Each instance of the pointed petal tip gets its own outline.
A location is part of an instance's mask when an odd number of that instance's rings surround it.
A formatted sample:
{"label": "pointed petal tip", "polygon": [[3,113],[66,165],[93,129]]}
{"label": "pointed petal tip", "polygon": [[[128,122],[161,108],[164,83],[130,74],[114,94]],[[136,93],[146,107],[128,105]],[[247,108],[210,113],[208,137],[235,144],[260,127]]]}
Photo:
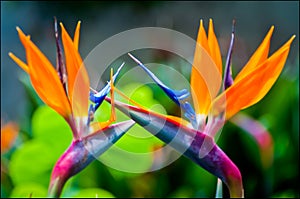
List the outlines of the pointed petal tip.
{"label": "pointed petal tip", "polygon": [[142,64],[139,60],[130,53],[127,54],[136,62],[136,63],[140,65],[141,64]]}
{"label": "pointed petal tip", "polygon": [[124,129],[128,129],[134,125],[135,123],[135,121],[130,119],[131,120],[128,120],[121,122],[111,125],[113,129],[114,128],[118,127]]}
{"label": "pointed petal tip", "polygon": [[281,47],[285,46],[289,46],[286,48],[290,48],[290,46],[293,41],[296,37],[296,35],[292,35],[291,38]]}
{"label": "pointed petal tip", "polygon": [[29,34],[28,36],[26,36],[19,26],[16,26],[16,29],[20,37],[20,35],[21,35],[25,37],[28,37],[30,38]]}
{"label": "pointed petal tip", "polygon": [[122,69],[125,64],[125,62],[123,62],[120,66],[118,70],[117,69],[117,73]]}
{"label": "pointed petal tip", "polygon": [[292,42],[296,37],[296,35],[292,35],[292,36],[289,41]]}
{"label": "pointed petal tip", "polygon": [[60,25],[63,30],[64,28],[64,26],[62,22],[59,22],[59,26]]}
{"label": "pointed petal tip", "polygon": [[30,40],[30,35],[26,35],[17,25],[16,29],[18,33],[20,39],[21,37],[29,40]]}
{"label": "pointed petal tip", "polygon": [[268,35],[272,36],[271,35],[273,34],[275,27],[276,26],[272,25],[267,34]]}
{"label": "pointed petal tip", "polygon": [[79,31],[81,25],[81,21],[79,20],[77,23],[76,27],[76,31]]}
{"label": "pointed petal tip", "polygon": [[111,140],[113,143],[115,142],[131,128],[135,123],[135,121],[134,121],[130,119],[130,120],[125,121],[113,124],[109,126],[108,127],[101,130],[98,132],[103,132],[107,136],[111,136],[115,137]]}
{"label": "pointed petal tip", "polygon": [[27,64],[26,64],[16,56],[12,53],[10,51],[8,54],[11,59],[18,65],[26,72],[29,73],[29,68]]}
{"label": "pointed petal tip", "polygon": [[200,19],[200,28],[203,28],[203,19]]}

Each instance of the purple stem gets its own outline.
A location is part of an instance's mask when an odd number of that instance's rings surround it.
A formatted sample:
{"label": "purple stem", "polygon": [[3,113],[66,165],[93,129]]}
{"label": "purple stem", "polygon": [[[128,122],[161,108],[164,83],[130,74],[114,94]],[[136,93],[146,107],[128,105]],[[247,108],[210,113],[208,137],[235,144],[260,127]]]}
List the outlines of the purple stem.
{"label": "purple stem", "polygon": [[104,129],[102,129],[79,140],[74,140],[71,145],[64,153],[59,159],[54,167],[52,172],[51,179],[48,191],[48,197],[59,197],[61,193],[63,187],[67,180],[85,168],[96,158],[104,152],[123,136],[136,122],[129,120],[127,121],[121,122],[110,126]]}

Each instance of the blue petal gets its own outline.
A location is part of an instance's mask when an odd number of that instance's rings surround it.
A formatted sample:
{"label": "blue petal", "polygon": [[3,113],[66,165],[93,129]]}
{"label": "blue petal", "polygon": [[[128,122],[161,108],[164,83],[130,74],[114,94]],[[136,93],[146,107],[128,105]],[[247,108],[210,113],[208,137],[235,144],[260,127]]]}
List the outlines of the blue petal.
{"label": "blue petal", "polygon": [[147,67],[136,58],[132,55],[129,52],[128,54],[138,65],[142,67],[145,72],[159,85],[164,91],[175,103],[183,108],[185,117],[187,117],[192,124],[192,125],[196,130],[197,128],[197,121],[195,112],[190,103],[184,100],[185,99],[188,97],[189,97],[190,93],[186,90],[188,89],[178,90],[173,90],[168,87],[159,80]]}
{"label": "blue petal", "polygon": [[[90,92],[90,100],[95,103],[95,107],[94,110],[95,112],[102,103],[106,96],[110,91],[111,87],[110,85],[110,81],[108,81],[105,87],[97,93],[96,94],[92,92]],[[117,72],[113,75],[113,80],[114,82],[119,73],[121,69],[124,65],[126,63],[122,63],[122,65],[118,68]]]}
{"label": "blue petal", "polygon": [[132,55],[129,52],[128,55],[149,75],[157,85],[161,87],[164,91],[173,101],[179,105],[180,105],[180,100],[187,98],[190,95],[187,89],[179,90],[173,90],[168,87],[159,80],[147,67],[136,58]]}
{"label": "blue petal", "polygon": [[189,102],[185,102],[181,104],[183,105],[182,106],[185,112],[184,114],[186,118],[188,118],[192,125],[194,129],[198,129],[198,125],[195,111],[194,110],[190,104]]}

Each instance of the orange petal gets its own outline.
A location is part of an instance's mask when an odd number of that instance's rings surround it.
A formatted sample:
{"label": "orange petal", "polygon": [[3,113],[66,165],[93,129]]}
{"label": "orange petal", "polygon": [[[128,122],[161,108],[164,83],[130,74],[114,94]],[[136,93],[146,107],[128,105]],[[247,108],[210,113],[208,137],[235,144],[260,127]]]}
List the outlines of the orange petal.
{"label": "orange petal", "polygon": [[89,78],[86,70],[84,66],[82,66],[78,71],[75,79],[73,93],[73,96],[69,98],[72,99],[71,103],[72,107],[73,115],[75,119],[77,131],[78,131],[79,135],[84,135],[85,133],[88,119],[89,99]]}
{"label": "orange petal", "polygon": [[80,135],[85,134],[88,115],[89,103],[89,77],[85,67],[77,49],[75,42],[78,44],[77,36],[79,39],[79,32],[80,22],[77,26],[74,40],[74,44],[69,35],[66,31],[62,23],[60,23],[62,30],[62,40],[64,48],[68,78],[68,95],[72,106],[73,114],[76,122],[76,126],[78,131]]}
{"label": "orange petal", "polygon": [[1,126],[1,154],[4,153],[9,150],[12,146],[18,134],[19,128],[17,124],[13,122],[10,122],[2,126],[2,123]]}
{"label": "orange petal", "polygon": [[[164,121],[168,119],[177,122],[179,124],[186,126],[192,125],[187,121],[185,120],[180,117],[170,115],[166,115],[155,112],[152,111],[144,107],[128,97],[123,93],[115,87],[112,84],[112,88],[125,99],[129,102],[133,104],[138,111],[139,109],[139,111],[155,115],[158,117],[159,117]],[[106,98],[104,99],[110,102],[108,103],[115,103],[111,101],[113,100],[112,99]]]}
{"label": "orange petal", "polygon": [[42,52],[30,41],[28,36],[27,36],[19,29],[17,29],[19,34],[20,39],[22,42],[26,51],[26,55],[28,64],[29,73],[32,84],[40,98],[48,105],[55,110],[64,117],[66,118],[70,115],[71,111],[70,105],[65,92],[56,71],[52,65]]}
{"label": "orange petal", "polygon": [[102,129],[107,128],[111,123],[111,121],[107,120],[109,121],[99,122],[94,122],[90,124],[90,134],[97,132]]}
{"label": "orange petal", "polygon": [[110,79],[110,84],[111,90],[110,88],[111,100],[111,115],[109,121],[113,122],[116,121],[116,115],[114,103],[114,90],[115,86],[114,88],[113,72],[113,68],[111,68]]}
{"label": "orange petal", "polygon": [[10,58],[11,56],[11,60],[12,58],[14,62],[22,68],[25,72],[29,73],[29,68],[27,64],[26,64],[12,53],[10,51],[9,53]]}
{"label": "orange petal", "polygon": [[270,43],[270,42],[274,28],[274,26],[272,26],[261,44],[244,67],[243,68],[236,77],[234,81],[238,81],[242,78],[246,76],[247,74],[253,70],[263,62],[267,59],[269,51]]}
{"label": "orange petal", "polygon": [[[26,72],[29,73],[29,66],[26,64],[13,54],[11,53],[9,53],[9,55],[15,62],[17,64]],[[20,40],[26,51],[27,47],[27,40],[30,40],[30,36],[28,34],[27,36],[23,36],[21,37],[19,36]],[[22,32],[20,28],[18,27],[16,27],[16,29],[19,34],[20,35],[20,32]],[[26,57],[27,63],[29,59],[27,53],[26,54]]]}
{"label": "orange petal", "polygon": [[208,41],[207,37],[206,32],[203,25],[203,20],[200,20],[200,25],[198,33],[197,42],[198,43],[208,52],[210,51],[209,48]]}
{"label": "orange petal", "polygon": [[[68,77],[68,92],[70,100],[71,101],[72,101],[74,86],[75,80],[80,67],[85,67],[81,64],[83,64],[82,60],[72,40],[69,35],[66,31],[62,23],[60,23],[60,24],[62,31],[62,40],[64,48],[65,57],[66,61],[66,65]],[[82,72],[84,71],[83,69]]]}
{"label": "orange petal", "polygon": [[[269,58],[245,76],[238,81],[237,81],[223,93],[214,101],[213,108],[213,114],[218,114],[222,112],[226,107],[226,119],[230,118],[242,109],[246,108],[256,103],[262,99],[267,93],[271,88],[279,76],[282,70],[288,56],[290,46],[295,36],[291,36],[293,37],[287,42],[279,49]],[[226,95],[226,101],[224,100]]]}
{"label": "orange petal", "polygon": [[211,18],[209,21],[208,38],[208,44],[210,52],[210,55],[211,57],[214,61],[220,72],[220,73],[222,77],[222,61],[220,49],[216,36],[214,32],[213,22]]}
{"label": "orange petal", "polygon": [[75,32],[73,41],[75,49],[78,50],[79,42],[80,29],[81,21],[78,21],[77,26]]}
{"label": "orange petal", "polygon": [[220,88],[222,79],[219,70],[214,61],[210,56],[209,51],[205,30],[204,31],[202,20],[201,20],[195,52],[193,65],[191,75],[191,85],[192,93],[195,109],[197,114],[203,114],[207,115],[212,99],[216,96]]}

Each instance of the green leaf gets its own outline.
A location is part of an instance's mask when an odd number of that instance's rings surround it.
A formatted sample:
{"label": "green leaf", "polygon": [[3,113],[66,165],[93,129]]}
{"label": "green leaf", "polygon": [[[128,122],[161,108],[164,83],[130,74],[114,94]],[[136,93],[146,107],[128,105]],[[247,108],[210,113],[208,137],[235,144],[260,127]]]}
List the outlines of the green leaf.
{"label": "green leaf", "polygon": [[25,143],[22,147],[18,148],[12,156],[10,164],[10,175],[14,184],[17,185],[25,183],[34,182],[46,186],[48,186],[50,176],[52,168],[57,158],[52,154],[52,148],[44,143],[37,140],[32,140]]}
{"label": "green leaf", "polygon": [[25,184],[21,184],[15,187],[12,191],[10,197],[13,198],[43,198],[47,196],[47,191],[46,187],[43,186],[39,184],[33,183],[27,183]]}
{"label": "green leaf", "polygon": [[97,188],[90,188],[86,189],[81,189],[74,195],[70,197],[79,198],[115,198],[115,196],[111,193],[103,189]]}
{"label": "green leaf", "polygon": [[10,165],[10,174],[15,185],[16,184],[21,184],[26,182],[32,182],[39,183],[43,185],[48,186],[49,181],[52,169],[55,163],[58,159],[71,143],[72,133],[68,125],[61,116],[49,107],[47,106],[40,106],[34,113],[32,120],[32,129],[33,139],[27,142],[19,148],[15,152],[12,157]]}
{"label": "green leaf", "polygon": [[193,192],[191,188],[187,186],[183,186],[181,187],[174,192],[173,193],[172,192],[170,196],[173,198],[192,198],[193,196]]}
{"label": "green leaf", "polygon": [[70,144],[72,139],[72,132],[70,128],[64,118],[54,111],[54,110],[47,106],[40,106],[34,113],[32,120],[32,129],[33,137],[46,143],[52,147],[52,152],[58,159],[61,154],[65,151]]}

